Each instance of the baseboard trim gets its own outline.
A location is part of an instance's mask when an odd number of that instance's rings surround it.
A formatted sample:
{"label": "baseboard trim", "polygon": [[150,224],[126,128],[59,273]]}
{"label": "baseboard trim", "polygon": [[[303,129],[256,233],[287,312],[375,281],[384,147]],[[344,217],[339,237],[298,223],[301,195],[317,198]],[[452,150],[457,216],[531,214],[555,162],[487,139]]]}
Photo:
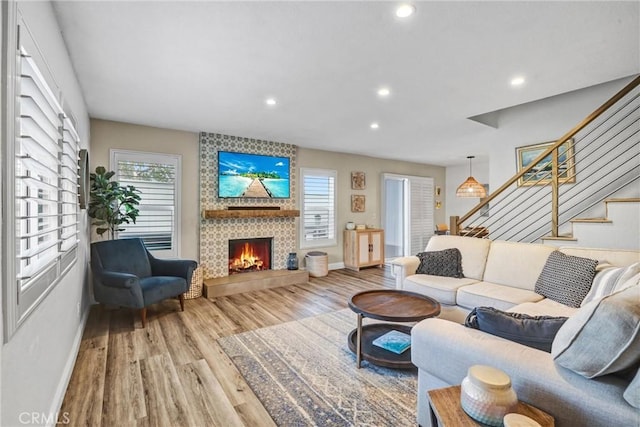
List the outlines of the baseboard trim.
{"label": "baseboard trim", "polygon": [[340,262],[336,263],[331,263],[328,265],[328,269],[330,270],[334,270],[341,269],[345,268],[344,263],[345,262]]}
{"label": "baseboard trim", "polygon": [[[59,412],[61,408],[71,377],[79,351],[79,349],[84,331],[87,323],[89,313],[91,310],[91,305],[87,307],[81,319],[73,344],[63,371],[62,376],[54,397],[51,409],[48,414],[56,414],[63,417]],[[54,427],[58,421],[55,418],[51,424],[47,424],[48,427]]]}

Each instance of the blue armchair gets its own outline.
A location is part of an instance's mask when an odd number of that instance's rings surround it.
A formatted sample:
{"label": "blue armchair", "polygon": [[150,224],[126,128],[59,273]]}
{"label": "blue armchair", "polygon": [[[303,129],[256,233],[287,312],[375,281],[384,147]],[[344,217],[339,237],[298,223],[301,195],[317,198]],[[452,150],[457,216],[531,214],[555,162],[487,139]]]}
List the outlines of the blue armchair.
{"label": "blue armchair", "polygon": [[184,311],[184,294],[189,288],[193,272],[197,265],[196,261],[188,260],[166,260],[153,257],[146,248],[142,240],[138,238],[96,242],[91,244],[91,263],[93,275],[94,299],[100,303],[141,309],[142,327],[146,326],[147,307],[164,299],[179,296],[181,310]]}

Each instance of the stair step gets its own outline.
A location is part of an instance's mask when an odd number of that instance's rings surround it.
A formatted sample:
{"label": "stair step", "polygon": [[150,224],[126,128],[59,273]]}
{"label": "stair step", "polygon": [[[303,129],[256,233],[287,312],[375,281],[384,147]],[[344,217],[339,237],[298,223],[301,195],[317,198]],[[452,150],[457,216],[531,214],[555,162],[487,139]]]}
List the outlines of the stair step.
{"label": "stair step", "polygon": [[575,223],[612,223],[612,221],[606,218],[576,218],[571,220],[570,221],[570,222]]}
{"label": "stair step", "polygon": [[633,202],[637,203],[640,202],[640,198],[611,198],[605,200],[605,203],[624,203]]}
{"label": "stair step", "polygon": [[541,239],[543,240],[549,240],[568,241],[577,241],[577,239],[571,236],[546,236]]}

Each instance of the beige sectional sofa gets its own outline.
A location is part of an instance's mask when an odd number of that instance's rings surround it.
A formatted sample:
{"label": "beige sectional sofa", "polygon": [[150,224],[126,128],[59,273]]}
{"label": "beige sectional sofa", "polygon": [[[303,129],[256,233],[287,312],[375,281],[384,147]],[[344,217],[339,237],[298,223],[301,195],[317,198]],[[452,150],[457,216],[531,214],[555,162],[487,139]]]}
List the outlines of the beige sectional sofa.
{"label": "beige sectional sofa", "polygon": [[[461,383],[470,365],[477,364],[488,364],[504,370],[510,375],[519,398],[552,414],[556,419],[556,426],[581,426],[640,425],[640,411],[627,403],[622,396],[630,380],[608,375],[594,379],[588,379],[555,364],[549,353],[506,340],[462,325],[466,316],[474,307],[488,306],[511,312],[533,315],[572,316],[578,309],[548,299],[534,292],[535,284],[550,254],[559,248],[538,244],[520,243],[454,236],[432,236],[425,251],[437,251],[457,247],[462,255],[463,278],[442,277],[414,273],[420,262],[416,256],[395,259],[391,264],[397,288],[425,294],[442,303],[442,312],[439,318],[423,320],[412,329],[412,360],[419,370],[418,411],[418,423],[423,427],[431,426],[428,408],[427,390]],[[563,253],[597,260],[620,266],[630,265],[640,260],[640,251],[588,249],[572,247],[558,249]]]}

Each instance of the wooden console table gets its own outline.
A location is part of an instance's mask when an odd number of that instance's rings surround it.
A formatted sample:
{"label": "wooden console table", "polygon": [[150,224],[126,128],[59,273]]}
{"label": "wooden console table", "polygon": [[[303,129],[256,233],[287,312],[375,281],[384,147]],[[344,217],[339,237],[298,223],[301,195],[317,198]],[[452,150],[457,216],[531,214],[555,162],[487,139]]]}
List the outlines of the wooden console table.
{"label": "wooden console table", "polygon": [[[430,412],[432,426],[437,427],[476,427],[484,425],[477,422],[467,415],[462,408],[460,399],[461,389],[459,385],[427,391],[428,393]],[[537,422],[543,427],[554,427],[555,423],[554,418],[545,412],[539,409],[519,401],[518,406],[515,412],[531,418]]]}

